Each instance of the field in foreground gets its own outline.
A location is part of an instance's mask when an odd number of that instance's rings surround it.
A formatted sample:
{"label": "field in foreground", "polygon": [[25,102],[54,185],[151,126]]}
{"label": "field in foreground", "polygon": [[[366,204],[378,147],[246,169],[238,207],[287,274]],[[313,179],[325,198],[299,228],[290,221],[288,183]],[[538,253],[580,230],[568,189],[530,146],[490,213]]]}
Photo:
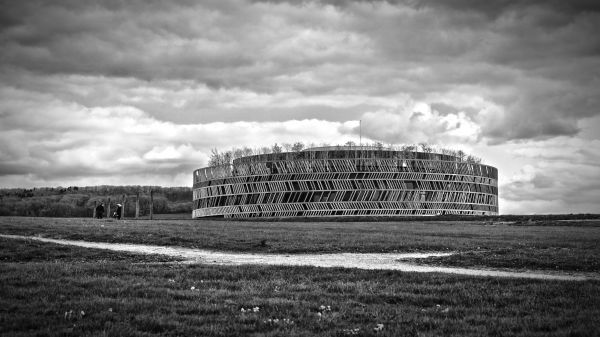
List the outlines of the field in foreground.
{"label": "field in foreground", "polygon": [[0,239],[0,335],[129,335],[148,336],[152,335],[277,336],[336,336],[353,335],[376,336],[591,336],[600,333],[600,281],[575,282],[465,277],[436,274],[419,274],[348,269],[326,269],[306,267],[272,267],[250,266],[235,267],[171,264],[165,257],[132,255],[20,240]]}
{"label": "field in foreground", "polygon": [[[235,267],[180,264],[168,257],[129,254],[62,246],[32,241],[0,239],[0,335],[209,335],[226,336],[245,335],[268,336],[288,335],[305,336],[381,335],[388,336],[595,336],[600,334],[600,282],[542,281],[346,269],[251,266]],[[457,221],[441,222],[312,223],[167,220],[109,220],[0,217],[0,233],[103,242],[136,243],[247,252],[268,252],[275,253],[456,251],[455,256],[427,259],[421,263],[499,268],[598,273],[600,269],[600,224],[597,220],[576,222],[520,224]]]}
{"label": "field in foreground", "polygon": [[449,257],[425,259],[421,263],[455,266],[565,271],[570,272],[600,272],[600,220],[558,222],[556,221],[519,225],[478,221],[377,222],[251,222],[196,220],[127,220],[123,221],[86,219],[0,217],[0,234],[7,234],[117,243],[134,243],[209,249],[226,251],[283,253],[388,252],[450,251],[459,253]]}

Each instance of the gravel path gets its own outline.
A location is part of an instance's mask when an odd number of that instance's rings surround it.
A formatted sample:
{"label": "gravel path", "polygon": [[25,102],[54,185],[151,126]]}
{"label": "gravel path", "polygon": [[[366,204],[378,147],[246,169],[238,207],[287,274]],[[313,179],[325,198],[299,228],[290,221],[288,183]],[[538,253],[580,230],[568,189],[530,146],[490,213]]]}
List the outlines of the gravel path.
{"label": "gravel path", "polygon": [[14,239],[31,240],[64,245],[70,245],[88,248],[101,249],[146,254],[157,254],[183,258],[188,263],[194,263],[224,265],[244,265],[248,264],[267,265],[333,267],[352,268],[375,270],[396,270],[406,272],[432,273],[433,272],[477,276],[519,278],[555,280],[580,281],[599,278],[595,275],[590,275],[520,271],[503,271],[484,269],[461,268],[418,265],[408,260],[431,257],[449,256],[453,253],[360,253],[308,254],[273,254],[251,253],[235,253],[177,247],[157,246],[137,244],[124,244],[65,240],[28,236],[8,235],[0,234],[0,237]]}

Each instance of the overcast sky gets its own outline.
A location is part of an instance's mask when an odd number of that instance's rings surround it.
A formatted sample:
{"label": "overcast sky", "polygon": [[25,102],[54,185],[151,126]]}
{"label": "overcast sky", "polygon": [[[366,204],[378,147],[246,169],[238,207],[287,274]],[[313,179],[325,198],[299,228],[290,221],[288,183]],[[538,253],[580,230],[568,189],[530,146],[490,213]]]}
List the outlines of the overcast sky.
{"label": "overcast sky", "polygon": [[102,184],[191,186],[193,169],[205,166],[211,148],[226,150],[238,145],[254,147],[296,141],[338,144],[358,140],[358,120],[362,120],[363,141],[394,143],[430,142],[473,153],[499,169],[500,213],[559,213],[600,212],[600,3],[596,1],[468,1],[464,0],[426,1],[166,1],[22,1],[0,0],[0,187],[85,186]]}

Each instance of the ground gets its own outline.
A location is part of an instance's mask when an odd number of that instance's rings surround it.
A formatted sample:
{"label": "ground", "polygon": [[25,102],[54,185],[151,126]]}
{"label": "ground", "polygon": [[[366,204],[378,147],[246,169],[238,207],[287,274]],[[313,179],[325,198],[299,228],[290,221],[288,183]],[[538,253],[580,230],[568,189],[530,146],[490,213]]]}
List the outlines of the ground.
{"label": "ground", "polygon": [[[330,335],[434,336],[443,335],[468,336],[591,336],[600,334],[600,281],[550,281],[447,275],[436,273],[418,274],[389,271],[331,268],[264,266],[216,266],[183,264],[163,256],[135,255],[21,240],[0,239],[0,335],[257,335]],[[244,252],[267,252],[276,253],[457,251],[456,256],[430,259],[424,263],[506,269],[598,273],[600,227],[593,221],[577,223],[522,225],[459,222],[295,223],[164,220],[155,221],[28,218],[0,218],[0,233],[94,241],[139,243]]]}

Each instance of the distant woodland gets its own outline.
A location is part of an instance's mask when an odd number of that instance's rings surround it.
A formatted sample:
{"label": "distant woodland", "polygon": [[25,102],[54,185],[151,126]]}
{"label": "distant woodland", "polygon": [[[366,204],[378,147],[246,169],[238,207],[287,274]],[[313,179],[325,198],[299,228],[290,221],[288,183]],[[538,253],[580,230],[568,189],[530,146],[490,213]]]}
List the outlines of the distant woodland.
{"label": "distant woodland", "polygon": [[103,186],[81,187],[74,186],[65,188],[61,187],[50,188],[16,189],[0,189],[0,216],[36,216],[59,217],[92,217],[95,204],[104,202],[106,207],[110,201],[110,208],[114,210],[118,202],[122,204],[125,197],[125,217],[131,217],[135,216],[135,200],[138,193],[140,201],[140,216],[148,215],[150,211],[150,191],[153,190],[153,214],[163,214],[192,212],[192,191],[190,187],[129,186]]}

